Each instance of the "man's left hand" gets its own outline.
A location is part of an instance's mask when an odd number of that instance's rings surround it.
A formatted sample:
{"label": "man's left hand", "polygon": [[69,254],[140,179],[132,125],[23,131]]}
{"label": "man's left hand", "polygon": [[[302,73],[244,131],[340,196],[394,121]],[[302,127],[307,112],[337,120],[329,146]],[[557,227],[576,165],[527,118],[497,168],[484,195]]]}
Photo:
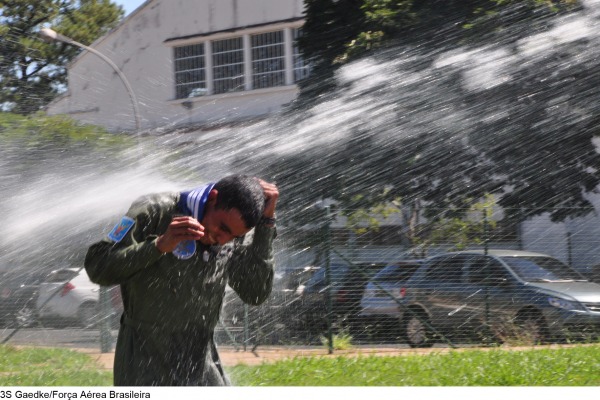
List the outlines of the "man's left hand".
{"label": "man's left hand", "polygon": [[263,189],[265,196],[265,206],[263,216],[269,218],[274,218],[276,205],[279,196],[279,192],[277,187],[275,184],[269,183],[263,180],[258,179]]}

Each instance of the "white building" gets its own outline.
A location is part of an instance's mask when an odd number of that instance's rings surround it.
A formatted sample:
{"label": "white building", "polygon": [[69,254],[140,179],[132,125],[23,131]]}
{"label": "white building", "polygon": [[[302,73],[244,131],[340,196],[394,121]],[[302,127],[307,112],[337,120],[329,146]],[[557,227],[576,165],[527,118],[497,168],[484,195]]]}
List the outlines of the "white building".
{"label": "white building", "polygon": [[[248,119],[275,112],[295,98],[298,91],[296,82],[307,75],[308,70],[300,56],[294,40],[303,24],[303,0],[148,0],[122,21],[120,25],[90,46],[110,59],[122,72],[138,100],[140,121],[142,129],[191,124],[208,124]],[[49,105],[47,114],[67,114],[81,122],[105,126],[110,130],[132,130],[136,128],[134,109],[125,85],[113,68],[94,54],[85,51],[68,67],[68,91]]]}

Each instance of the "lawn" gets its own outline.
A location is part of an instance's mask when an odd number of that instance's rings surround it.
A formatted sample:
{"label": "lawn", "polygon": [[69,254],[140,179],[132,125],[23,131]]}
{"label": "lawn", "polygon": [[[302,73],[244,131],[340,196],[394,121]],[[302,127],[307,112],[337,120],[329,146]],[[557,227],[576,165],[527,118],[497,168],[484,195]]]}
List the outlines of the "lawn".
{"label": "lawn", "polygon": [[[600,345],[584,345],[567,348],[519,350],[507,351],[498,349],[454,351],[427,355],[393,356],[380,357],[372,356],[296,358],[258,366],[240,365],[226,368],[236,386],[600,386]],[[9,346],[0,346],[0,386],[112,386],[112,373],[102,370],[90,356],[66,349],[26,348],[16,348]]]}
{"label": "lawn", "polygon": [[228,369],[234,384],[241,386],[600,386],[600,345],[552,349],[535,349],[519,351],[493,350],[469,350],[423,355],[376,357],[299,358],[258,366],[238,366]]}
{"label": "lawn", "polygon": [[0,386],[112,386],[112,373],[101,369],[99,365],[88,355],[67,349],[45,348],[17,348],[10,346],[0,345]]}

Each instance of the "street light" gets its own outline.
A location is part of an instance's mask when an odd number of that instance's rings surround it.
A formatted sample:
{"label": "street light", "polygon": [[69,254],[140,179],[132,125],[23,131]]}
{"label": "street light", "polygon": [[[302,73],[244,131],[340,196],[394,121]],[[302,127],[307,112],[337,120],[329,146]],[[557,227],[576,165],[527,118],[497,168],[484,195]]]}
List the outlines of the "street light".
{"label": "street light", "polygon": [[130,97],[132,103],[134,114],[136,129],[136,133],[139,133],[141,126],[140,116],[138,106],[138,101],[132,88],[125,76],[115,63],[106,56],[95,49],[78,42],[49,28],[42,28],[39,33],[42,39],[47,42],[59,41],[62,42],[79,47],[96,55],[109,64],[118,75],[126,88]]}
{"label": "street light", "polygon": [[[141,123],[137,99],[131,86],[123,73],[113,61],[103,54],[95,49],[78,42],[49,28],[42,28],[39,33],[42,39],[47,42],[59,41],[79,47],[92,53],[99,57],[112,67],[112,69],[116,72],[126,88],[132,103],[135,121],[136,130],[136,134],[139,134],[141,127]],[[100,326],[101,352],[106,353],[110,351],[110,344],[111,338],[109,330],[109,322],[107,318],[109,314],[108,309],[110,300],[107,288],[101,285],[100,290],[100,301],[103,312],[103,319]]]}

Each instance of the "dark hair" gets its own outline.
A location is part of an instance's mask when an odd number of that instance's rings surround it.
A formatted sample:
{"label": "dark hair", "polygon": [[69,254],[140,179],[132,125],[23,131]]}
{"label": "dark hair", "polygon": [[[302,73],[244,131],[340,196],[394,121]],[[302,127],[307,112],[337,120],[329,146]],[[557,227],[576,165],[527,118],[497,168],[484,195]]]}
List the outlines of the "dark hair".
{"label": "dark hair", "polygon": [[215,204],[215,208],[224,210],[237,209],[241,214],[247,228],[252,228],[256,226],[263,214],[265,202],[264,190],[256,178],[244,175],[231,175],[220,180],[215,184],[214,189],[218,191],[217,199]]}

